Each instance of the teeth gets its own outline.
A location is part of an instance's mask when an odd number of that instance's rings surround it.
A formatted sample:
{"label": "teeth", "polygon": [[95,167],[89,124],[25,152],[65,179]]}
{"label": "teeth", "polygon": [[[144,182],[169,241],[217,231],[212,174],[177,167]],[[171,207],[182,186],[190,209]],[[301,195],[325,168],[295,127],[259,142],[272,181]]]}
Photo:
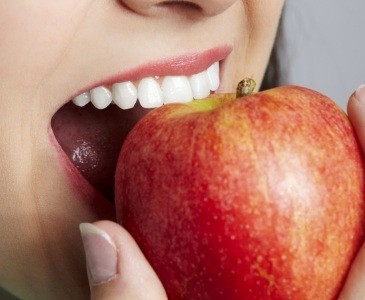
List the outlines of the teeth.
{"label": "teeth", "polygon": [[148,77],[141,80],[138,87],[138,91],[139,101],[142,107],[147,108],[152,108],[159,107],[163,105],[162,92],[160,86],[157,81],[153,78],[152,77]]}
{"label": "teeth", "polygon": [[189,102],[193,100],[193,93],[188,78],[185,76],[166,76],[163,81],[161,87],[163,95],[164,104],[173,103],[180,103]]}
{"label": "teeth", "polygon": [[192,75],[189,79],[189,81],[193,91],[193,95],[195,99],[202,99],[207,97],[210,95],[210,91],[209,82],[207,71],[204,71],[198,74],[194,75]]}
{"label": "teeth", "polygon": [[219,72],[219,62],[217,62],[207,69],[208,80],[210,89],[210,90],[215,91],[218,89],[220,83]]}
{"label": "teeth", "polygon": [[136,88],[132,82],[128,81],[128,82],[121,83],[117,83],[113,85],[112,90],[113,102],[123,109],[128,109],[133,108],[136,103],[138,96],[137,88]]}
{"label": "teeth", "polygon": [[[103,109],[107,107],[113,102],[122,109],[128,109],[133,108],[139,98],[140,105],[145,108],[153,108],[162,106],[163,104],[176,103],[183,103],[192,101],[194,99],[202,99],[209,96],[212,91],[216,91],[219,87],[220,83],[219,72],[219,62],[215,62],[205,71],[189,76],[166,76],[162,78],[157,76],[144,78],[135,84],[129,81],[120,83],[116,83],[111,87],[111,91],[106,87],[102,86],[94,88],[89,92],[84,92],[76,97],[71,101],[76,105],[82,107],[91,102],[97,109]],[[157,80],[161,82],[161,87]]]}
{"label": "teeth", "polygon": [[100,109],[104,109],[110,105],[112,101],[112,96],[110,90],[105,87],[101,86],[103,87],[98,87],[91,90],[90,93],[91,97],[91,101],[96,108]]}
{"label": "teeth", "polygon": [[73,99],[72,102],[77,106],[82,107],[86,105],[90,102],[90,94],[89,92],[85,92],[81,94]]}

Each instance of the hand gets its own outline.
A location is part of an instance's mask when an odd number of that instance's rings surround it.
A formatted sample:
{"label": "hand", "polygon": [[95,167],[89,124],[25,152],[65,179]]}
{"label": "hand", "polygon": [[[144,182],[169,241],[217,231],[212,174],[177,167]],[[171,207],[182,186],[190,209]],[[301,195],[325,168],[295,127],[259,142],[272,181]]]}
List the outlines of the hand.
{"label": "hand", "polygon": [[80,225],[81,232],[85,250],[91,295],[91,299],[97,300],[101,299],[105,300],[122,299],[130,300],[139,299],[157,300],[168,299],[161,283],[139,248],[136,243],[126,230],[119,225],[110,221],[99,221],[92,224],[86,223]]}
{"label": "hand", "polygon": [[[364,244],[357,255],[351,267],[348,277],[339,297],[339,300],[350,300],[365,299],[365,244]],[[356,132],[363,151],[365,153],[365,85],[358,87],[357,91],[350,97],[347,109],[350,120],[353,125]]]}

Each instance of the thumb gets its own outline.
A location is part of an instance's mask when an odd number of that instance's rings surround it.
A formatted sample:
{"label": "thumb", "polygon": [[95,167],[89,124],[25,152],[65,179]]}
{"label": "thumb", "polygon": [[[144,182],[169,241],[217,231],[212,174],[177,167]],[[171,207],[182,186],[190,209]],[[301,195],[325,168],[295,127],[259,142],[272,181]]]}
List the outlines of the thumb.
{"label": "thumb", "polygon": [[348,102],[347,109],[349,118],[355,130],[362,148],[365,152],[365,85],[360,85],[356,91],[350,98]]}
{"label": "thumb", "polygon": [[134,240],[124,228],[117,224],[110,221],[99,221],[92,224],[88,223],[84,223],[80,224],[80,230],[83,242],[85,252],[91,295],[91,299],[97,300],[100,299],[106,300],[121,299],[148,299],[155,300],[168,299],[161,283]]}
{"label": "thumb", "polygon": [[365,299],[365,244],[364,244],[357,255],[350,269],[348,276],[340,294],[338,298],[340,300],[350,300]]}
{"label": "thumb", "polygon": [[[349,271],[348,276],[341,292],[338,299],[350,300],[351,299],[365,299],[365,243],[358,253]],[[363,151],[365,150],[365,85],[361,85],[356,91],[350,98],[348,104],[348,115],[351,122],[355,130],[357,135]]]}

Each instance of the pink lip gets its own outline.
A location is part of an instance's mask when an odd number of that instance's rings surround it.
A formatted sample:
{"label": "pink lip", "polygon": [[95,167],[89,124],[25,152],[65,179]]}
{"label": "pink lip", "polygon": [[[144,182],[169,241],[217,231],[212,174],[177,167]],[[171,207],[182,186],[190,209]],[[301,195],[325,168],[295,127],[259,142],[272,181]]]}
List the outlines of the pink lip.
{"label": "pink lip", "polygon": [[174,75],[184,75],[186,76],[196,74],[205,70],[213,64],[226,58],[233,50],[232,46],[224,45],[201,52],[186,54],[180,56],[167,58],[151,62],[119,74],[114,75],[106,79],[97,82],[91,85],[74,95],[75,96],[83,92],[99,86],[111,85],[117,82],[132,81],[147,77]]}

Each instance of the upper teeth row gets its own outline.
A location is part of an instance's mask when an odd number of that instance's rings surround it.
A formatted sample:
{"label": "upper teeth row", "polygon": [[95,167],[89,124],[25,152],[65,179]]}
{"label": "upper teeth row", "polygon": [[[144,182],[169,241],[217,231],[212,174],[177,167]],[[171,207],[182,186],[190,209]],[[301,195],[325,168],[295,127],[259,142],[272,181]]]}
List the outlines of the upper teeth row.
{"label": "upper teeth row", "polygon": [[75,105],[82,107],[91,102],[97,109],[104,109],[109,106],[112,102],[124,109],[128,109],[133,108],[138,98],[142,107],[147,108],[153,108],[161,106],[164,104],[177,102],[182,103],[191,101],[194,99],[202,99],[210,95],[210,91],[216,91],[220,85],[219,72],[219,62],[216,62],[206,70],[197,74],[189,76],[165,76],[162,80],[161,86],[154,77],[147,77],[140,80],[137,87],[130,81],[113,84],[111,90],[104,86],[100,86],[76,96],[72,101]]}

